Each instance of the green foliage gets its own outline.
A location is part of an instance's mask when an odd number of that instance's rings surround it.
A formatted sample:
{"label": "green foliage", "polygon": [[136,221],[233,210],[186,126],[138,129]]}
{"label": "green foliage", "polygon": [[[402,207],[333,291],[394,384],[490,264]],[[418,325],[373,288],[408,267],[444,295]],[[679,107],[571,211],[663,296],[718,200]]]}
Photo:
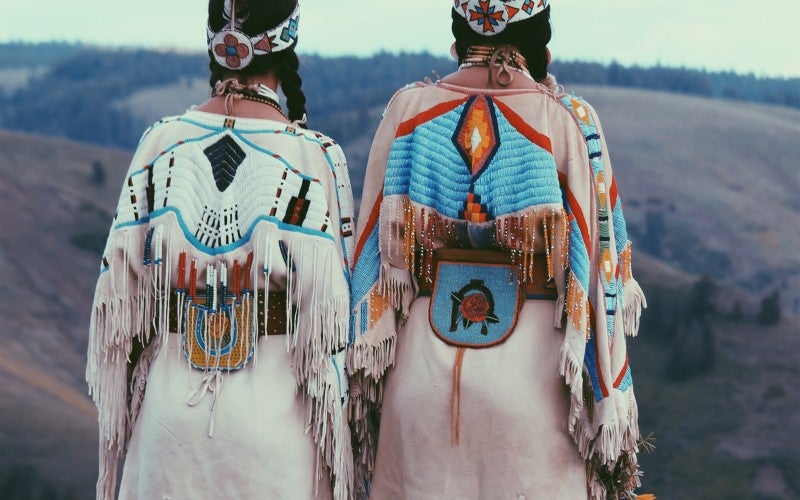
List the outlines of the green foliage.
{"label": "green foliage", "polygon": [[[790,429],[797,425],[787,422],[787,415],[779,415],[783,408],[791,408],[791,391],[787,392],[798,372],[795,364],[766,358],[759,362],[774,367],[777,361],[781,366],[768,376],[762,366],[744,364],[740,356],[731,353],[730,344],[734,339],[755,348],[749,326],[728,323],[713,315],[708,318],[708,327],[726,339],[727,348],[715,351],[714,370],[677,380],[671,377],[669,366],[677,321],[675,317],[690,294],[701,293],[709,285],[700,280],[690,293],[658,284],[641,282],[647,296],[649,307],[643,314],[639,337],[628,344],[638,403],[640,428],[644,434],[655,433],[656,448],[653,454],[638,454],[644,472],[642,492],[653,492],[660,498],[765,500],[769,498],[796,498],[800,491],[800,469],[797,455],[789,443],[783,446],[779,437],[767,445],[748,430],[750,422],[766,413],[776,415],[770,421]],[[776,469],[785,484],[785,496],[769,496],[753,485],[764,469]],[[738,456],[727,451],[731,442],[745,450],[754,445],[756,459]],[[764,434],[773,434],[764,426]],[[782,435],[793,436],[788,429]]]}
{"label": "green foliage", "polygon": [[693,286],[689,298],[689,303],[687,307],[688,315],[697,318],[707,318],[716,314],[716,308],[713,302],[714,296],[716,295],[718,287],[714,280],[709,275],[703,275]]}
{"label": "green foliage", "polygon": [[669,378],[677,381],[690,379],[707,373],[713,369],[715,360],[715,341],[711,321],[717,312],[712,301],[717,289],[716,283],[708,276],[704,276],[694,284],[688,296],[679,301],[676,307],[676,318],[672,324],[671,329],[665,332],[670,338],[670,355],[666,369]]}
{"label": "green foliage", "polygon": [[679,323],[679,328],[674,332],[671,345],[671,353],[667,368],[668,376],[673,380],[679,381],[690,379],[709,372],[713,368],[714,358],[714,338],[712,329],[709,321],[695,316],[691,316]]}
{"label": "green foliage", "polygon": [[97,187],[101,187],[105,184],[106,178],[106,174],[105,167],[102,162],[96,160],[92,164],[92,170],[91,174],[89,178],[89,182],[93,185]]}
{"label": "green foliage", "polygon": [[141,50],[114,50],[85,48],[77,52],[68,49],[74,46],[66,46],[68,55],[52,64],[47,72],[0,102],[0,127],[64,137],[84,142],[129,148],[134,146],[141,133],[141,127],[118,102],[138,89],[175,82],[182,77],[205,75],[207,60],[205,56],[169,53]]}
{"label": "green foliage", "polygon": [[779,323],[781,317],[780,294],[777,290],[762,299],[759,312],[757,318],[758,322],[763,325],[773,325]]}
{"label": "green foliage", "polygon": [[645,228],[640,241],[641,248],[647,253],[657,257],[662,255],[663,247],[663,237],[665,233],[665,221],[662,210],[648,210],[645,215]]}
{"label": "green foliage", "polygon": [[787,395],[786,391],[783,385],[777,384],[773,384],[768,387],[764,396],[764,399],[767,400],[781,399]]}
{"label": "green foliage", "polygon": [[733,322],[741,322],[745,320],[743,308],[741,301],[737,301],[733,305],[730,312],[729,311],[728,319]]}

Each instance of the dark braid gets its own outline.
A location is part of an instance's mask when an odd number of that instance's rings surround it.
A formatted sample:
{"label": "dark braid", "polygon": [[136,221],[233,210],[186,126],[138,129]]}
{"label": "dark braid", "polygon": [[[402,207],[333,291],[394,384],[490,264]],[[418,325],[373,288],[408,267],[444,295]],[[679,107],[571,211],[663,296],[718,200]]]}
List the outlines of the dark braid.
{"label": "dark braid", "polygon": [[466,20],[453,9],[452,14],[452,32],[456,40],[456,51],[461,64],[470,45],[494,45],[505,44],[516,46],[526,61],[531,75],[535,80],[540,81],[546,79],[548,62],[547,47],[552,35],[550,23],[550,5],[541,12],[529,19],[508,24],[505,30],[494,36],[483,36],[477,33],[471,28]]}
{"label": "dark braid", "polygon": [[286,52],[279,67],[279,78],[281,82],[281,88],[287,100],[288,116],[291,121],[302,120],[306,112],[306,98],[302,90],[302,80],[299,73],[299,60],[297,54],[292,50]]}
{"label": "dark braid", "polygon": [[[290,120],[301,120],[306,113],[306,98],[302,90],[302,80],[299,74],[299,60],[294,47],[269,54],[255,56],[248,66],[238,72],[219,66],[209,48],[209,66],[210,74],[209,83],[213,91],[217,82],[221,81],[225,75],[235,75],[242,81],[252,76],[274,71],[279,79],[281,88],[287,99],[288,116]],[[288,18],[297,5],[297,0],[273,0],[257,2],[236,1],[236,17],[247,17],[239,29],[251,37],[274,27]],[[225,18],[223,13],[225,0],[210,0],[208,18],[211,29],[216,32],[231,22]]]}

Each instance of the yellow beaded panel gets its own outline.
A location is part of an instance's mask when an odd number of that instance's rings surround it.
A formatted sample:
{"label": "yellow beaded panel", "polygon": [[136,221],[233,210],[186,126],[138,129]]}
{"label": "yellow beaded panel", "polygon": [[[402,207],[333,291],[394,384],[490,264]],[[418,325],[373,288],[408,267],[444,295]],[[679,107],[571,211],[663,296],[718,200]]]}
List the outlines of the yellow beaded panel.
{"label": "yellow beaded panel", "polygon": [[207,311],[203,305],[189,304],[186,311],[184,335],[184,350],[186,357],[194,368],[205,370],[236,370],[245,366],[253,354],[254,346],[251,305],[249,300],[232,304],[225,310],[214,312]]}

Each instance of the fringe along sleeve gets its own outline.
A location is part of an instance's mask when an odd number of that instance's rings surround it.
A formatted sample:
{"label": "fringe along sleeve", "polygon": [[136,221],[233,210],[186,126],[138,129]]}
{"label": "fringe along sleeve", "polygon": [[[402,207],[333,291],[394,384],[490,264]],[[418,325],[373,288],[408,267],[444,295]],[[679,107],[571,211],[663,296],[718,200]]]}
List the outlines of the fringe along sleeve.
{"label": "fringe along sleeve", "polygon": [[[182,312],[192,305],[198,289],[206,282],[206,292],[219,286],[220,301],[239,299],[250,321],[242,323],[252,338],[257,338],[259,297],[266,300],[271,274],[275,269],[286,269],[287,319],[286,345],[297,384],[306,399],[308,433],[318,448],[317,475],[327,474],[332,479],[334,498],[343,500],[351,497],[353,479],[351,438],[346,416],[348,386],[345,365],[349,333],[349,300],[350,264],[353,252],[353,203],[346,163],[340,147],[323,135],[290,127],[276,131],[239,131],[224,127],[188,124],[179,129],[182,139],[163,150],[151,133],[143,139],[128,172],[104,254],[92,312],[86,378],[99,414],[100,460],[97,496],[101,500],[115,497],[118,463],[123,457],[145,388],[151,350],[146,350],[135,366],[131,366],[131,354],[135,341],[145,346],[153,335],[160,337],[170,331],[166,312],[175,307]],[[237,240],[213,243],[198,240],[197,224],[202,224],[196,204],[208,202],[197,195],[214,197],[217,192],[204,155],[207,149],[236,142],[242,180],[230,177],[226,195],[213,203],[236,201],[242,228]],[[279,155],[264,155],[245,134],[287,135],[294,138],[305,166],[317,172],[319,178],[307,177]],[[282,177],[304,193],[305,212],[297,218],[271,209],[281,199],[281,188],[274,192]],[[228,259],[230,251],[247,257],[247,262]],[[217,295],[214,291],[214,310],[200,309],[202,315],[216,313]],[[182,334],[182,321],[178,319],[178,334]],[[198,134],[187,140],[183,134]]]}
{"label": "fringe along sleeve", "polygon": [[351,306],[350,345],[348,355],[348,370],[351,376],[351,389],[349,415],[353,435],[356,490],[364,493],[373,470],[377,443],[383,376],[387,368],[393,365],[396,336],[398,325],[415,295],[415,287],[410,273],[400,265],[396,266],[380,252],[382,227],[389,222],[380,220],[386,166],[398,124],[399,113],[395,104],[397,97],[406,89],[402,89],[390,101],[374,138],[368,160],[359,214],[356,245],[353,261],[353,279],[351,289]]}
{"label": "fringe along sleeve", "polygon": [[97,499],[113,498],[116,492],[118,463],[123,456],[133,422],[128,391],[128,361],[133,348],[134,339],[143,345],[149,341],[152,328],[153,287],[152,274],[146,271],[157,256],[140,254],[146,240],[152,240],[154,233],[148,231],[147,170],[143,168],[143,159],[149,154],[140,143],[140,148],[134,156],[124,184],[103,256],[91,314],[86,378],[90,393],[98,409],[99,437],[99,475],[97,483]]}
{"label": "fringe along sleeve", "polygon": [[[351,437],[347,417],[347,408],[349,388],[346,366],[346,349],[349,342],[349,294],[341,295],[332,292],[337,287],[327,287],[324,282],[314,286],[313,298],[319,292],[333,297],[322,310],[307,300],[297,298],[298,323],[294,333],[287,336],[287,347],[293,354],[293,364],[298,382],[308,396],[308,425],[319,448],[321,461],[333,481],[333,497],[337,500],[345,500],[352,497],[353,477],[353,462]],[[336,193],[328,196],[329,212],[332,217],[338,215],[339,222],[335,237],[340,265],[331,267],[342,272],[349,293],[350,270],[353,250],[353,199],[345,157],[340,147],[327,137],[319,136],[326,159],[330,165]],[[317,274],[324,270],[315,263],[306,272]],[[320,358],[321,364],[314,360],[319,353],[325,355]],[[298,338],[305,347],[299,350]],[[323,339],[321,350],[319,345],[319,336]],[[326,280],[330,285],[336,282]]]}
{"label": "fringe along sleeve", "polygon": [[638,414],[624,337],[636,335],[641,309],[646,306],[643,293],[631,274],[631,249],[616,183],[612,173],[605,142],[594,111],[584,100],[573,96],[564,96],[560,102],[572,115],[585,140],[586,149],[576,153],[566,173],[559,173],[569,222],[569,246],[565,301],[566,318],[564,343],[561,354],[561,372],[571,391],[571,414],[568,428],[588,466],[590,492],[593,499],[622,498],[640,484],[636,453],[639,439]]}

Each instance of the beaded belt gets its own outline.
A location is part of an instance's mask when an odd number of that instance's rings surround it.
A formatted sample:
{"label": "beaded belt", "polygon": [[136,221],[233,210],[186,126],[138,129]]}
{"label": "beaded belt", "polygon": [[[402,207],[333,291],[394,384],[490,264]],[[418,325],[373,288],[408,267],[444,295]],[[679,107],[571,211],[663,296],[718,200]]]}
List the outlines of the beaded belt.
{"label": "beaded belt", "polygon": [[[510,253],[490,250],[471,249],[441,248],[434,252],[433,263],[433,269],[437,268],[440,261],[455,262],[469,264],[512,264]],[[523,291],[527,299],[550,300],[557,300],[557,291],[552,280],[548,276],[547,259],[545,255],[536,255],[533,262],[533,268],[532,279],[523,283]],[[419,279],[420,295],[431,295],[435,285],[434,280]]]}
{"label": "beaded belt", "polygon": [[[266,323],[265,320],[265,295],[260,293],[257,300],[258,308],[258,336],[269,335],[282,335],[286,333],[287,327],[286,302],[286,291],[279,291],[277,292],[268,292]],[[176,299],[178,294],[174,293],[170,302],[169,315],[169,331],[174,332],[178,332],[178,313],[181,306],[180,301]],[[198,297],[193,303],[204,305],[205,301],[202,297],[206,297],[202,291],[198,290]],[[242,299],[252,301],[252,298],[246,298]]]}

